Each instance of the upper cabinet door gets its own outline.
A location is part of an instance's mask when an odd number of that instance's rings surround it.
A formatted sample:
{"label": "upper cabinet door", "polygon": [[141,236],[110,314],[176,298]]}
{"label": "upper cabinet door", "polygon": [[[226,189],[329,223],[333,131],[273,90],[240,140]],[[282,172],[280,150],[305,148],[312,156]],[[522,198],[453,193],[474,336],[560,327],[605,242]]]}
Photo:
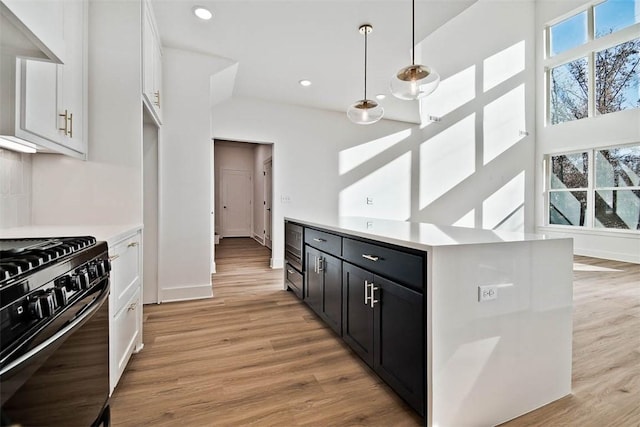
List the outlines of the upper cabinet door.
{"label": "upper cabinet door", "polygon": [[52,61],[58,63],[66,62],[66,56],[65,37],[63,29],[65,20],[64,13],[63,0],[0,0],[0,11],[26,38],[30,43],[22,52],[29,57],[33,57]]}
{"label": "upper cabinet door", "polygon": [[17,77],[18,93],[16,135],[34,143],[47,150],[85,159],[87,143],[86,138],[87,81],[86,64],[86,27],[87,7],[86,2],[74,1],[63,2],[64,16],[65,64],[58,64],[28,59],[19,59]]}
{"label": "upper cabinet door", "polygon": [[162,52],[160,40],[153,13],[149,2],[145,1],[144,3],[143,26],[143,101],[159,125],[162,123],[162,105],[163,101],[162,84]]}

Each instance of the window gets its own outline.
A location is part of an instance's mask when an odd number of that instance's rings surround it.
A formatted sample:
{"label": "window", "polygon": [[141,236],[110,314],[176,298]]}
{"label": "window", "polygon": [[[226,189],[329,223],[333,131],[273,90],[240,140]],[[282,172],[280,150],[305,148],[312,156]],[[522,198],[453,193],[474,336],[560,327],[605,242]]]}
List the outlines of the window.
{"label": "window", "polygon": [[555,24],[548,26],[547,35],[549,41],[545,63],[546,67],[548,94],[548,120],[551,125],[614,112],[640,107],[640,40],[637,36],[640,29],[640,0],[608,0],[588,7]]}
{"label": "window", "polygon": [[548,224],[558,225],[626,230],[640,230],[640,144],[635,145],[604,148],[579,152],[554,155],[547,157],[550,161],[548,201]]}

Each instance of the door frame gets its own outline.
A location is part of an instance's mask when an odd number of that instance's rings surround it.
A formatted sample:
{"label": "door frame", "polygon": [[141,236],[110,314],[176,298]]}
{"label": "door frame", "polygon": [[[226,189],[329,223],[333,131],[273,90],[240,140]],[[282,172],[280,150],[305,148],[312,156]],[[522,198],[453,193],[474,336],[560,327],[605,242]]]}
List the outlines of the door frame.
{"label": "door frame", "polygon": [[[263,198],[264,202],[263,207],[263,222],[264,226],[263,233],[263,246],[265,246],[272,250],[273,230],[273,164],[272,155],[263,161],[263,171],[264,175],[263,186]],[[266,170],[268,164],[270,167],[270,172],[269,179],[267,179]],[[268,240],[266,235],[267,224],[270,231]],[[267,191],[268,186],[270,187],[270,191]],[[269,201],[269,205],[267,205],[266,201]],[[271,193],[269,198],[267,195]]]}

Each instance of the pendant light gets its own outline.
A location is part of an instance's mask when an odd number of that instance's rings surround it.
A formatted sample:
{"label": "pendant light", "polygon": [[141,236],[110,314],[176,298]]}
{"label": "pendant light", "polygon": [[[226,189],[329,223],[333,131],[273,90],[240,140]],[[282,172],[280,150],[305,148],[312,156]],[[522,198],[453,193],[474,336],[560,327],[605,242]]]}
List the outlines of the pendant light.
{"label": "pendant light", "polygon": [[365,49],[364,60],[364,98],[351,105],[347,111],[348,118],[353,122],[357,124],[371,124],[380,120],[384,114],[384,110],[376,101],[367,99],[366,87],[367,69],[367,36],[372,32],[373,28],[370,24],[364,24],[359,27],[359,32],[364,35],[365,41],[364,45]]}
{"label": "pendant light", "polygon": [[415,0],[412,0],[412,64],[399,70],[392,78],[390,88],[393,95],[400,99],[407,100],[414,100],[425,97],[430,94],[437,88],[440,81],[440,76],[433,68],[423,65],[415,64]]}

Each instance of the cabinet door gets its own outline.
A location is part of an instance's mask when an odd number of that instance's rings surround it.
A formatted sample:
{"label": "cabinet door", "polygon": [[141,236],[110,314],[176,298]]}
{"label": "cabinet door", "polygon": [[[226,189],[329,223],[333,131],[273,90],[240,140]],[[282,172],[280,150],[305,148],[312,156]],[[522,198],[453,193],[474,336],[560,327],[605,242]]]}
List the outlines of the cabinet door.
{"label": "cabinet door", "polygon": [[62,78],[59,74],[63,68],[54,63],[32,60],[21,60],[19,70],[20,89],[19,93],[20,101],[20,110],[15,113],[20,115],[20,126],[18,136],[39,144],[41,139],[56,142],[61,140],[61,131],[58,129],[64,126],[64,118],[57,115],[62,105]]}
{"label": "cabinet door", "polygon": [[408,288],[374,275],[374,298],[379,301],[374,304],[374,325],[375,349],[374,370],[402,397],[415,409],[424,416],[425,375],[424,342],[425,318],[423,312],[423,295]]}
{"label": "cabinet door", "polygon": [[323,277],[322,308],[322,317],[337,334],[342,335],[342,262],[337,258],[327,254],[321,253],[320,269]]}
{"label": "cabinet door", "polygon": [[373,366],[373,353],[374,349],[373,342],[374,333],[373,328],[374,312],[371,308],[367,299],[368,293],[368,288],[367,284],[373,282],[373,274],[347,263],[343,263],[343,315],[342,319],[343,323],[343,339],[368,365]]}
{"label": "cabinet door", "polygon": [[305,246],[305,263],[306,269],[305,279],[306,283],[304,300],[316,313],[321,314],[322,310],[322,298],[323,278],[321,270],[318,269],[321,258],[320,252],[315,249]]}
{"label": "cabinet door", "polygon": [[86,103],[86,70],[85,66],[86,54],[85,43],[87,2],[64,2],[65,63],[61,64],[25,59],[21,59],[19,63],[17,115],[21,118],[15,132],[17,136],[50,150],[84,159],[86,155],[85,115]]}
{"label": "cabinet door", "polygon": [[[64,7],[65,25],[64,29],[66,50],[66,57],[64,65],[58,65],[62,78],[61,95],[62,103],[58,114],[68,113],[67,132],[61,132],[61,143],[67,147],[81,153],[85,153],[85,139],[84,130],[86,101],[87,81],[84,67],[85,59],[85,46],[86,40],[85,33],[85,24],[87,17],[87,2],[65,2]],[[63,122],[61,127],[65,127]]]}

